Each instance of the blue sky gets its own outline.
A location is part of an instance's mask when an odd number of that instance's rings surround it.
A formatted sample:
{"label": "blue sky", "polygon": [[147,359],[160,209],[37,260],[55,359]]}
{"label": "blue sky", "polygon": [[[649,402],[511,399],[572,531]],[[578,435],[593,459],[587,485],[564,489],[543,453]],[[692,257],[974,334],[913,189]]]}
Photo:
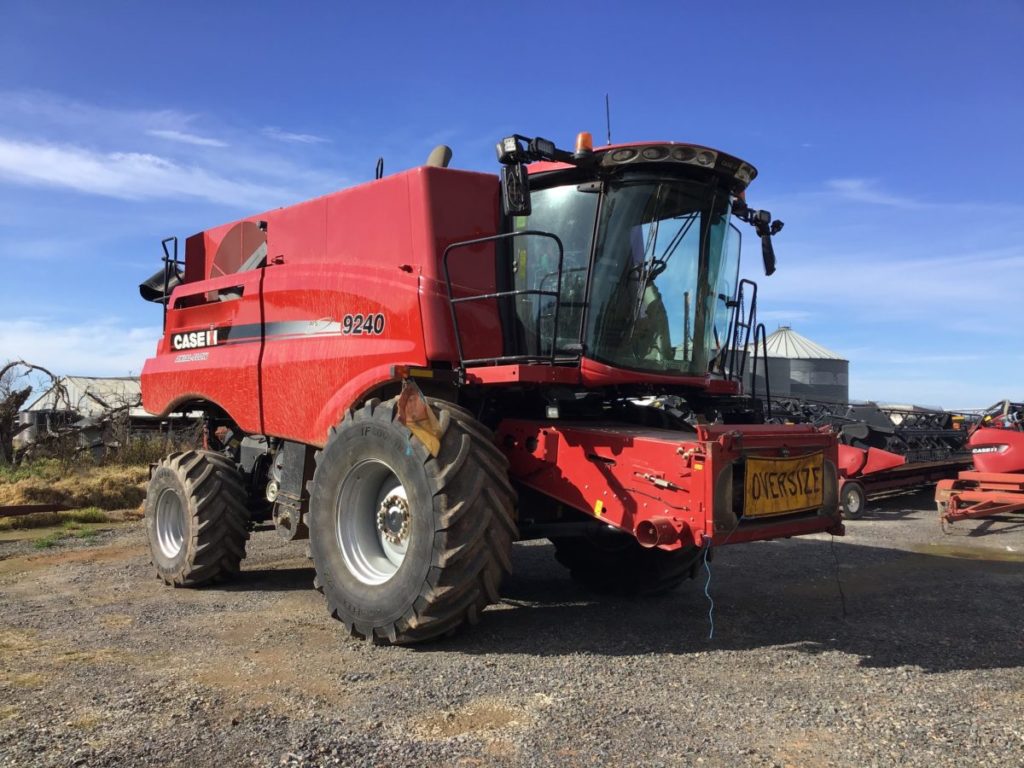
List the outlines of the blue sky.
{"label": "blue sky", "polygon": [[427,12],[422,3],[131,3],[45,3],[2,0],[0,35],[0,359],[24,357],[67,373],[113,375],[138,372],[159,335],[160,309],[139,300],[135,285],[158,267],[159,241],[372,178],[376,158],[384,155],[386,173],[420,164],[437,142],[452,145],[455,166],[494,172],[493,142],[512,132],[546,136],[568,146],[579,129],[604,137],[604,93],[611,94],[614,140],[680,140],[715,146],[752,162],[761,171],[747,198],[787,222],[776,242],[780,270],[771,279],[760,276],[758,243],[747,237],[744,272],[761,283],[760,308],[769,333],[782,322],[851,360],[851,397],[969,408],[1007,397],[1024,399],[1024,43],[1024,6],[1021,2],[819,3],[444,4]]}

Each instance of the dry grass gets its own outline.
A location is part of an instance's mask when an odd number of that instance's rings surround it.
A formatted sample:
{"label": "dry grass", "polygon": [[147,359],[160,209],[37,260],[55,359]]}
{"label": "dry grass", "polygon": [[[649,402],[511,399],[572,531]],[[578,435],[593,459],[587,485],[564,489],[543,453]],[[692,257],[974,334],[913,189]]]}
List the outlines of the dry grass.
{"label": "dry grass", "polygon": [[101,510],[116,510],[138,507],[144,499],[148,474],[148,466],[95,466],[85,465],[63,469],[57,461],[39,461],[27,466],[0,472],[0,505],[33,504],[60,504],[75,508],[97,508]]}
{"label": "dry grass", "polygon": [[114,522],[119,522],[125,518],[124,513],[114,513],[94,507],[87,507],[83,509],[55,512],[39,513],[14,517],[0,518],[0,530],[22,530],[54,527],[61,526],[66,529],[77,529],[83,524],[94,524]]}

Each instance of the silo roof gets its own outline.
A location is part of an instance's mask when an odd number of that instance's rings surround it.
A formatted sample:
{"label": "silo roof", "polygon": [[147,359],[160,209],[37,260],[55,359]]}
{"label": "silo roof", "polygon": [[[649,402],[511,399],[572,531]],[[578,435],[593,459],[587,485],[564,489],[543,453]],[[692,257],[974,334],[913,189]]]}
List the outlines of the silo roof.
{"label": "silo roof", "polygon": [[780,326],[777,330],[768,336],[766,340],[767,356],[771,358],[804,359],[825,359],[846,361],[845,358],[793,331],[790,326]]}

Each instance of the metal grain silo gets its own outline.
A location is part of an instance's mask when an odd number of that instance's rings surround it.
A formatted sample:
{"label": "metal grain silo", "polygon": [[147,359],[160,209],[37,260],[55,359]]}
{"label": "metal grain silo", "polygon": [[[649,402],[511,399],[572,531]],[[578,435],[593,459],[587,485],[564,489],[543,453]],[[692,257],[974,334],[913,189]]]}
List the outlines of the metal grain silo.
{"label": "metal grain silo", "polygon": [[[772,397],[791,397],[809,400],[844,403],[849,402],[848,380],[849,362],[829,350],[797,333],[788,326],[782,326],[766,338],[768,370]],[[762,398],[764,393],[763,365],[759,360],[757,372],[756,391]]]}

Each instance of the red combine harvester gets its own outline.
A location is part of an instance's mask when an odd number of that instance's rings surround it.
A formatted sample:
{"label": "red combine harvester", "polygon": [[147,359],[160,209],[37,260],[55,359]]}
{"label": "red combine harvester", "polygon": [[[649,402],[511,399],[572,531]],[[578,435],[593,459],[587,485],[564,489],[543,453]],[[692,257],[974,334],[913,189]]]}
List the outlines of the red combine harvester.
{"label": "red combine harvester", "polygon": [[734,220],[752,225],[760,238],[767,275],[775,270],[771,238],[783,225],[743,201],[756,169],[733,156],[700,146],[664,142],[594,148],[582,133],[574,153],[517,134],[498,143],[501,176],[449,169],[450,149],[437,148],[426,166],[199,233],[188,239],[180,262],[174,237],[164,241],[164,269],[140,287],[145,297],[165,304],[164,335],[142,374],[144,406],[153,413],[202,410],[206,419],[206,450],[172,454],[154,468],[146,502],[146,522],[154,565],[167,584],[198,585],[237,572],[252,525],[269,520],[286,539],[308,538],[318,587],[351,635],[406,644],[452,632],[497,600],[515,539],[550,538],[560,562],[592,586],[654,593],[680,584],[716,545],[843,530],[837,502],[837,440],[811,426],[765,425],[758,402],[741,394],[739,383],[755,318],[756,285],[738,279],[740,235]]}
{"label": "red combine harvester", "polygon": [[967,445],[973,457],[974,470],[961,472],[956,480],[944,480],[937,484],[935,498],[941,521],[944,525],[965,519],[994,517],[1000,515],[1024,512],[1024,404],[1003,401],[986,410],[968,437]]}

